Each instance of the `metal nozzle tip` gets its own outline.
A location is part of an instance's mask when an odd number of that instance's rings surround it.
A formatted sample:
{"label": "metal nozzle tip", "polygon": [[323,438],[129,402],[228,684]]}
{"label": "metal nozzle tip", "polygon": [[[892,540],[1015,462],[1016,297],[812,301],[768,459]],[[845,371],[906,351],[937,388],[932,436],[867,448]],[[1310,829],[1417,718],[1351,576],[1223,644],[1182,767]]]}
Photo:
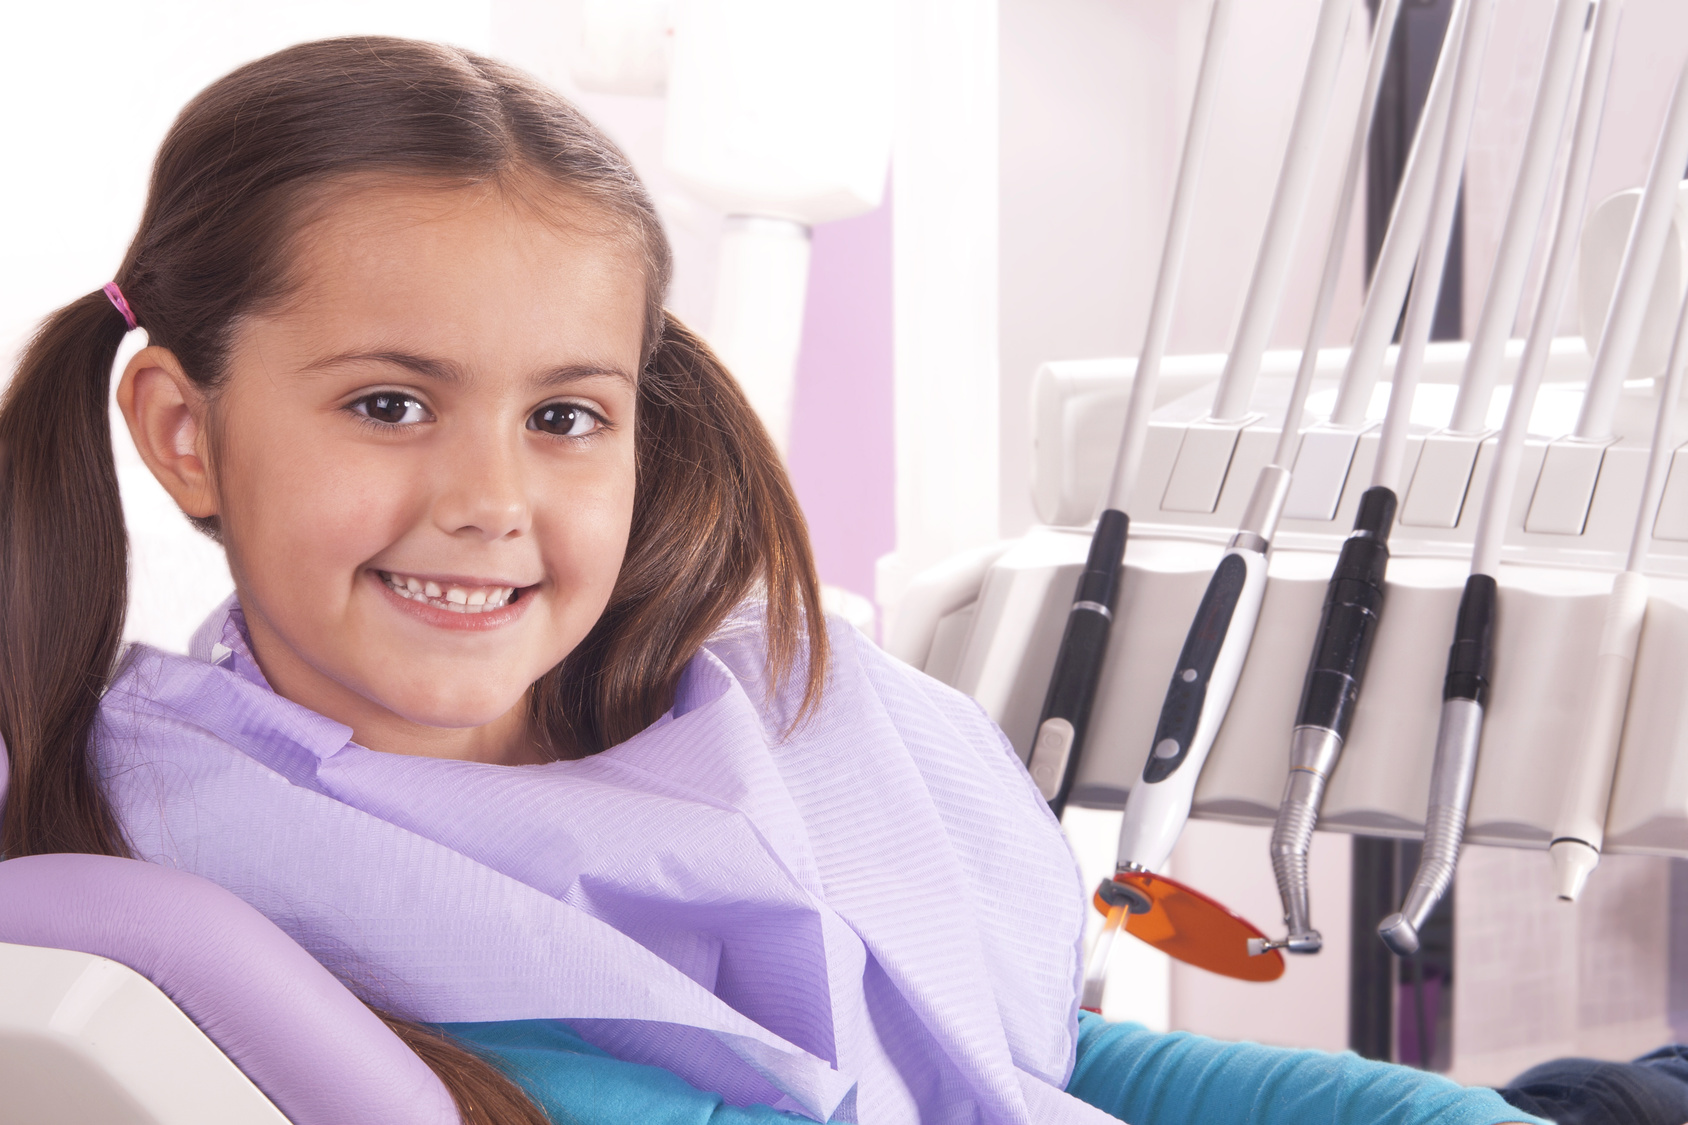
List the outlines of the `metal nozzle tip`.
{"label": "metal nozzle tip", "polygon": [[1579,897],[1591,872],[1599,863],[1599,852],[1585,841],[1565,838],[1553,841],[1549,850],[1554,870],[1555,890],[1559,901],[1575,902]]}
{"label": "metal nozzle tip", "polygon": [[1316,954],[1322,949],[1322,938],[1317,931],[1309,930],[1299,934],[1292,934],[1282,939],[1248,938],[1247,947],[1249,956],[1259,956],[1271,951],[1280,950],[1295,954]]}
{"label": "metal nozzle tip", "polygon": [[1408,956],[1417,952],[1420,946],[1419,938],[1415,928],[1401,913],[1395,913],[1383,920],[1378,927],[1379,936],[1385,945],[1398,956]]}

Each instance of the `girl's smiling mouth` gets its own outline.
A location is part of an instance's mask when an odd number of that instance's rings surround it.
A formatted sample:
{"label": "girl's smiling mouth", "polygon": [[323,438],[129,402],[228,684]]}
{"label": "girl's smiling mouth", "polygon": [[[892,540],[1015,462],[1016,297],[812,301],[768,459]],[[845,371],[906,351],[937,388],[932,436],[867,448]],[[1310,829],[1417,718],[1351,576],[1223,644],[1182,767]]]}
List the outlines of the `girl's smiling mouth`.
{"label": "girl's smiling mouth", "polygon": [[482,628],[499,626],[514,620],[527,607],[523,596],[535,587],[459,578],[428,577],[372,568],[370,573],[392,598],[400,601],[404,608],[429,623],[454,628]]}

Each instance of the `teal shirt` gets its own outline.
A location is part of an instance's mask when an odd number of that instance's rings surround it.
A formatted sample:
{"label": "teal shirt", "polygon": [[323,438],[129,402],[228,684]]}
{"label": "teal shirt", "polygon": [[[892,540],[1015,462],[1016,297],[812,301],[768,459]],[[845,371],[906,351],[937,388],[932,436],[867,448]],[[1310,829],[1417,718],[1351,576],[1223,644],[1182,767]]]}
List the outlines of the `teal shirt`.
{"label": "teal shirt", "polygon": [[[1340,1054],[1224,1042],[1186,1033],[1155,1033],[1135,1024],[1112,1024],[1087,1013],[1081,1015],[1076,1066],[1067,1092],[1133,1125],[1445,1125],[1498,1125],[1515,1122],[1550,1125],[1509,1106],[1493,1090],[1463,1087],[1437,1075]],[[443,1029],[496,1062],[520,1084],[557,1125],[761,1125],[808,1120],[763,1106],[735,1107],[661,1069],[617,1060],[587,1043],[565,1025],[552,1021],[446,1024]]]}

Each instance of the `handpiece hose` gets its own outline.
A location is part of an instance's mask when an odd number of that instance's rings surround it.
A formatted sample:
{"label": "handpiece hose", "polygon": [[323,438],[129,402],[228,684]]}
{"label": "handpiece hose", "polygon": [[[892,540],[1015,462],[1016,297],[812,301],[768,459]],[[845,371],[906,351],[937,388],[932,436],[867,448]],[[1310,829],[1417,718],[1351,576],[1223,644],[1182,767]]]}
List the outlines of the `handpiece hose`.
{"label": "handpiece hose", "polygon": [[1462,843],[1482,732],[1483,716],[1489,693],[1497,598],[1495,578],[1486,574],[1471,574],[1462,596],[1446,675],[1421,860],[1400,912],[1385,918],[1377,929],[1382,940],[1396,955],[1407,956],[1419,950],[1419,930],[1452,881]]}
{"label": "handpiece hose", "polygon": [[1326,593],[1320,625],[1305,681],[1292,739],[1290,770],[1271,839],[1271,858],[1285,914],[1288,936],[1280,946],[1296,953],[1317,953],[1323,940],[1310,923],[1308,856],[1325,787],[1336,765],[1349,732],[1383,604],[1384,576],[1389,556],[1388,539],[1397,504],[1394,492],[1375,486],[1363,493],[1354,531],[1345,542]]}

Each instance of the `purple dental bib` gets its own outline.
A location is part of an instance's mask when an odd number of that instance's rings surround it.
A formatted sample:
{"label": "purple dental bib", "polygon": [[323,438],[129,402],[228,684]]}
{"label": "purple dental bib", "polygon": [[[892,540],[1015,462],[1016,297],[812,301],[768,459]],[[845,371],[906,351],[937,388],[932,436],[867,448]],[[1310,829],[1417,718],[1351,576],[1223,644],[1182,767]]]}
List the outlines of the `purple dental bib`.
{"label": "purple dental bib", "polygon": [[558,1018],[616,1057],[664,1067],[736,1104],[762,1103],[815,1118],[865,1123],[1111,1121],[1062,1091],[1073,1065],[1084,895],[1069,848],[1008,744],[972,701],[889,658],[847,626],[832,625],[833,669],[820,711],[784,737],[801,689],[768,691],[759,626],[742,623],[710,643],[686,668],[672,710],[633,739],[585,760],[515,768],[378,753],[350,742],[350,729],[275,695],[253,659],[233,600],[202,626],[189,658],[137,646],[103,701],[96,744],[103,777],[137,856],[207,877],[251,903],[373,1004],[430,1023]]}

